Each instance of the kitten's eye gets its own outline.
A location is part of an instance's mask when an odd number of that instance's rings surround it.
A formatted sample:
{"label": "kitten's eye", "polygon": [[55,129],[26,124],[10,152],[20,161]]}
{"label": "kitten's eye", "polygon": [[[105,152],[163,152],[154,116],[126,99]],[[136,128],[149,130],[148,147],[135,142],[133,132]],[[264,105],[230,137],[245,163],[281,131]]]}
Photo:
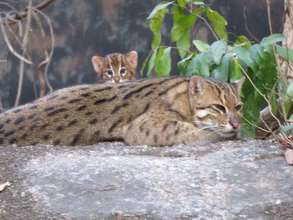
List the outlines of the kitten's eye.
{"label": "kitten's eye", "polygon": [[123,66],[120,70],[120,74],[123,75],[127,74],[126,73],[126,68],[124,67]]}
{"label": "kitten's eye", "polygon": [[242,109],[243,105],[241,104],[239,104],[235,106],[235,110],[238,111],[240,111]]}
{"label": "kitten's eye", "polygon": [[107,74],[110,76],[113,76],[113,71],[111,70],[107,70]]}
{"label": "kitten's eye", "polygon": [[218,110],[224,113],[226,113],[226,109],[225,106],[218,104],[214,104],[213,106]]}

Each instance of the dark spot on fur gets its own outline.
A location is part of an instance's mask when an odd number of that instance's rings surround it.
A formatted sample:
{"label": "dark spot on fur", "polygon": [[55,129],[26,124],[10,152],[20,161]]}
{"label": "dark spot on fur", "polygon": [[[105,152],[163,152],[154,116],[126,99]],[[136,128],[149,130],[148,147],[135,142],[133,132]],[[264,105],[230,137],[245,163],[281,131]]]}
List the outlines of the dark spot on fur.
{"label": "dark spot on fur", "polygon": [[18,126],[18,130],[22,130],[21,131],[25,129],[25,127],[27,126],[23,125],[19,127]]}
{"label": "dark spot on fur", "polygon": [[111,133],[123,120],[123,118],[120,118],[116,121],[115,121],[109,129],[108,132]]}
{"label": "dark spot on fur", "polygon": [[69,127],[75,125],[77,122],[77,120],[76,119],[72,120],[71,122],[69,122],[67,126]]}
{"label": "dark spot on fur", "polygon": [[111,112],[111,114],[114,114],[120,110],[120,109],[125,107],[129,105],[126,101],[125,103],[124,103],[120,105],[116,105],[115,107]]}
{"label": "dark spot on fur", "polygon": [[139,131],[142,132],[143,132],[144,128],[143,128],[145,123],[146,122],[142,123],[139,127]]}
{"label": "dark spot on fur", "polygon": [[83,99],[77,98],[75,99],[73,99],[67,102],[70,104],[76,103],[81,101]]}
{"label": "dark spot on fur", "polygon": [[15,132],[15,130],[11,130],[9,131],[4,133],[4,136],[7,137],[8,137],[14,134]]}
{"label": "dark spot on fur", "polygon": [[59,113],[61,113],[69,110],[65,108],[60,108],[58,109],[57,109],[53,111],[48,113],[47,116],[49,116],[49,117]]}
{"label": "dark spot on fur", "polygon": [[3,140],[4,139],[0,138],[0,144],[3,144]]}
{"label": "dark spot on fur", "polygon": [[14,124],[17,125],[24,121],[25,121],[25,117],[24,116],[20,116],[22,117],[18,117],[15,121]]}
{"label": "dark spot on fur", "polygon": [[62,96],[58,99],[60,100],[64,100],[68,98],[68,96]]}
{"label": "dark spot on fur", "polygon": [[8,123],[7,124],[11,122],[11,119],[7,119],[4,123]]}
{"label": "dark spot on fur", "polygon": [[53,141],[53,145],[59,145],[61,143],[60,139],[57,139]]}
{"label": "dark spot on fur", "polygon": [[46,123],[44,124],[39,128],[44,129],[47,127],[48,127],[48,125],[50,124]]}
{"label": "dark spot on fur", "polygon": [[9,140],[9,144],[12,144],[16,143],[16,140],[17,139],[13,138]]}
{"label": "dark spot on fur", "polygon": [[85,129],[83,128],[81,129],[80,129],[73,139],[70,145],[74,145],[77,144],[81,137]]}
{"label": "dark spot on fur", "polygon": [[61,131],[65,128],[61,125],[59,125],[56,129],[56,131]]}
{"label": "dark spot on fur", "polygon": [[47,134],[43,136],[42,137],[43,140],[48,140],[50,137],[51,136]]}
{"label": "dark spot on fur", "polygon": [[51,107],[47,107],[43,110],[46,111],[50,111],[55,109],[55,107],[53,106],[49,106]]}
{"label": "dark spot on fur", "polygon": [[36,114],[30,114],[27,118],[30,120],[36,116]]}
{"label": "dark spot on fur", "polygon": [[92,115],[94,113],[92,112],[86,112],[85,115],[88,116]]}
{"label": "dark spot on fur", "polygon": [[169,124],[167,123],[165,124],[164,125],[162,129],[162,133],[163,132],[168,128]]}
{"label": "dark spot on fur", "polygon": [[94,105],[98,105],[104,103],[114,101],[112,100],[116,99],[117,96],[116,95],[110,98],[106,98],[97,100],[94,102]]}
{"label": "dark spot on fur", "polygon": [[88,97],[92,94],[89,92],[88,93],[84,93],[80,95],[83,97]]}
{"label": "dark spot on fur", "polygon": [[87,123],[91,124],[95,124],[99,121],[95,118],[91,120]]}
{"label": "dark spot on fur", "polygon": [[53,95],[46,100],[52,100],[58,97],[58,95]]}
{"label": "dark spot on fur", "polygon": [[113,88],[111,87],[106,87],[102,88],[93,90],[95,92],[99,92],[109,90]]}
{"label": "dark spot on fur", "polygon": [[150,130],[147,129],[145,132],[146,136],[148,137],[150,133]]}
{"label": "dark spot on fur", "polygon": [[38,126],[34,124],[34,125],[31,126],[30,129],[32,132],[35,128],[39,127]]}
{"label": "dark spot on fur", "polygon": [[81,111],[87,108],[87,106],[85,105],[83,105],[79,107],[75,110],[77,111]]}
{"label": "dark spot on fur", "polygon": [[3,124],[0,124],[0,129],[1,129],[5,126]]}
{"label": "dark spot on fur", "polygon": [[21,138],[19,139],[24,139],[28,136],[27,133],[25,133],[19,137]]}
{"label": "dark spot on fur", "polygon": [[70,116],[67,114],[66,114],[62,117],[65,119],[66,119]]}
{"label": "dark spot on fur", "polygon": [[175,135],[178,135],[180,129],[181,128],[177,127],[174,132]]}
{"label": "dark spot on fur", "polygon": [[40,143],[36,141],[34,141],[30,143],[32,144],[30,145],[36,145]]}
{"label": "dark spot on fur", "polygon": [[97,132],[96,130],[90,140],[90,143],[96,143],[99,139],[100,135],[100,131],[98,130]]}
{"label": "dark spot on fur", "polygon": [[13,113],[17,113],[22,111],[22,109],[17,109],[12,111]]}
{"label": "dark spot on fur", "polygon": [[31,105],[29,109],[35,109],[39,106],[35,105],[32,105],[32,107]]}
{"label": "dark spot on fur", "polygon": [[153,138],[154,142],[157,143],[158,141],[158,135],[155,134]]}

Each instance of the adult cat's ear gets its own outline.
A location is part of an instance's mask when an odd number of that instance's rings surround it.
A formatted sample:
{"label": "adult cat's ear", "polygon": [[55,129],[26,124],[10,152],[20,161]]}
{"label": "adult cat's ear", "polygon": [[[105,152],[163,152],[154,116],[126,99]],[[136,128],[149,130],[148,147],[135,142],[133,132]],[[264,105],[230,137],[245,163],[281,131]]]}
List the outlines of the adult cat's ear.
{"label": "adult cat's ear", "polygon": [[202,92],[205,81],[202,77],[198,76],[193,76],[190,78],[189,89],[191,93],[192,94],[197,94]]}
{"label": "adult cat's ear", "polygon": [[98,56],[93,56],[91,60],[92,62],[93,67],[96,72],[98,75],[99,76],[103,75],[102,74],[103,65],[104,61],[104,57]]}
{"label": "adult cat's ear", "polygon": [[242,77],[242,78],[238,80],[233,82],[232,84],[238,93],[240,93],[242,87],[244,83],[246,78],[244,77]]}
{"label": "adult cat's ear", "polygon": [[128,52],[126,55],[126,59],[129,64],[130,64],[131,68],[136,69],[138,61],[138,56],[137,52],[133,50],[133,51]]}

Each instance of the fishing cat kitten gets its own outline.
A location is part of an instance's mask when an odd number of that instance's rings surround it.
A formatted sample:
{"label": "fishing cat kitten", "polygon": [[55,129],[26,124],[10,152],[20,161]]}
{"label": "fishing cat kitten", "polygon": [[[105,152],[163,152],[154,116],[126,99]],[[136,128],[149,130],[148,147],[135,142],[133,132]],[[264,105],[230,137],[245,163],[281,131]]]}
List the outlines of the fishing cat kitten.
{"label": "fishing cat kitten", "polygon": [[190,78],[177,77],[161,78],[133,81],[120,84],[100,84],[75,86],[59,90],[32,103],[15,108],[0,114],[0,144],[34,145],[40,143],[58,145],[83,145],[94,144],[98,142],[119,140],[131,144],[145,144],[157,146],[200,141],[207,142],[235,138],[240,127],[239,112],[241,108],[241,103],[238,92],[240,84],[230,84],[220,81],[195,76]]}
{"label": "fishing cat kitten", "polygon": [[102,79],[106,82],[110,82],[117,83],[135,79],[136,77],[137,59],[138,59],[137,52],[135,51],[131,51],[126,54],[116,53],[109,54],[104,57],[98,56],[93,56],[91,60],[95,71],[96,71],[98,77]]}

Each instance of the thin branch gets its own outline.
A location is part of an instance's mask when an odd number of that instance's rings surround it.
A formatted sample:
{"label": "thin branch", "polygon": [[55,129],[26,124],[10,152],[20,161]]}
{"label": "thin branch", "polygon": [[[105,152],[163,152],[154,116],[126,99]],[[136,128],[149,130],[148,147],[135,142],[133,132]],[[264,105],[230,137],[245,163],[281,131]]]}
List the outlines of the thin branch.
{"label": "thin branch", "polygon": [[219,40],[219,38],[209,23],[205,18],[199,15],[198,14],[198,18],[199,18],[204,22],[211,32],[216,40]]}
{"label": "thin branch", "polygon": [[244,7],[243,13],[244,21],[244,25],[245,29],[249,35],[254,41],[259,42],[261,41],[250,31],[250,30],[248,26],[247,17],[247,8],[245,4]]}
{"label": "thin branch", "polygon": [[[42,10],[54,2],[56,0],[45,0],[39,4],[35,6],[33,6],[31,7],[38,10]],[[22,12],[17,13],[14,15],[14,19],[19,20],[20,20],[28,16],[28,13],[29,9],[27,8]],[[12,25],[16,23],[15,21],[4,22],[2,21],[4,23],[8,25]],[[9,18],[5,18],[11,20],[10,16]]]}
{"label": "thin branch", "polygon": [[271,13],[270,0],[266,0],[267,12],[268,19],[269,27],[270,34],[274,33],[273,32],[272,26]]}
{"label": "thin branch", "polygon": [[[30,0],[28,4],[28,11],[27,20],[25,28],[25,30],[22,42],[23,56],[26,52],[27,44],[28,44],[29,34],[31,28],[32,14],[32,0]],[[22,89],[24,74],[24,61],[22,60],[20,60],[20,66],[19,77],[17,93],[15,102],[14,106],[18,106],[19,105]]]}

